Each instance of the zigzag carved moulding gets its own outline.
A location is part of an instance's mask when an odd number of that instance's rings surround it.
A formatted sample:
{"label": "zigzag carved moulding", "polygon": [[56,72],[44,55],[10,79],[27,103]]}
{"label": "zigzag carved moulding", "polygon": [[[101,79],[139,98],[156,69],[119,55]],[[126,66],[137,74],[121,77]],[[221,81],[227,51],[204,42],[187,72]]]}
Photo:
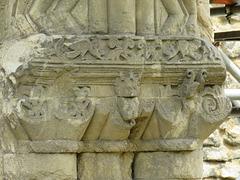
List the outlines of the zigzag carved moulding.
{"label": "zigzag carved moulding", "polygon": [[[98,0],[97,5],[95,0],[37,0],[12,0],[5,4],[7,10],[5,14],[9,17],[6,21],[6,28],[10,29],[9,33],[13,35],[27,35],[41,32],[53,34],[73,34],[108,33],[113,34],[126,32],[131,34],[146,35],[197,35],[199,34],[199,30],[197,22],[197,1],[190,4],[185,0],[151,0],[142,2],[138,0],[121,1],[105,0]],[[131,24],[125,31],[124,29],[125,25],[121,22],[126,21]],[[121,9],[127,10],[124,16],[121,14],[123,13]],[[97,15],[93,14],[98,11]],[[119,9],[115,7],[120,7]]]}

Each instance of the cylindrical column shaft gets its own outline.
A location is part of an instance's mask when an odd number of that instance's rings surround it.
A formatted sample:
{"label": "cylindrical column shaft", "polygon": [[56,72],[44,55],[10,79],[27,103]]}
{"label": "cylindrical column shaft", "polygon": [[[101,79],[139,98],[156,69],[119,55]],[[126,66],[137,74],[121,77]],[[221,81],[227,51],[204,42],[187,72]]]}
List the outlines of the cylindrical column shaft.
{"label": "cylindrical column shaft", "polygon": [[109,29],[109,33],[112,34],[135,34],[136,32],[135,12],[135,0],[109,0],[108,3],[108,15]]}
{"label": "cylindrical column shaft", "polygon": [[108,30],[107,25],[107,0],[89,0],[89,29],[91,33],[107,33]]}
{"label": "cylindrical column shaft", "polygon": [[137,32],[138,35],[151,35],[155,34],[154,19],[154,0],[136,0],[136,8]]}

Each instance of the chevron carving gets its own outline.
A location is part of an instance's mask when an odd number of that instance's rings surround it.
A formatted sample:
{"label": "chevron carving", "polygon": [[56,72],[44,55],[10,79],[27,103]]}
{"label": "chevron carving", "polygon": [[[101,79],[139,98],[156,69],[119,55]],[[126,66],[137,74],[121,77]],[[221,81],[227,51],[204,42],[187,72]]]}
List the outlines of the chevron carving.
{"label": "chevron carving", "polygon": [[[44,32],[50,34],[86,34],[90,33],[89,26],[94,23],[92,19],[89,18],[89,0],[19,0],[15,0],[14,3],[7,3],[7,7],[12,10],[7,12],[11,13],[10,23],[7,23],[9,27],[17,30],[18,34],[25,35]],[[197,9],[195,0],[191,3],[187,0],[157,0],[153,1],[146,1],[146,3],[154,3],[153,9],[149,9],[155,13],[152,26],[154,26],[156,35],[198,35],[197,14]],[[108,5],[107,1],[102,1],[103,7]],[[130,8],[134,11],[139,7],[135,6]],[[134,30],[137,33],[139,29]],[[106,16],[105,19],[109,19]],[[13,33],[17,33],[13,31]]]}

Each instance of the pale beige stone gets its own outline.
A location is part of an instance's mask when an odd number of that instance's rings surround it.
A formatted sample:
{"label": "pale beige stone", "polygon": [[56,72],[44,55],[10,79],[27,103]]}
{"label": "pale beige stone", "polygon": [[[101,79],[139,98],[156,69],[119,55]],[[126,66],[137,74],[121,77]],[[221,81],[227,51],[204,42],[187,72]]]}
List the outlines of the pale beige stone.
{"label": "pale beige stone", "polygon": [[223,164],[224,163],[213,163],[215,162],[209,163],[210,162],[206,163],[205,161],[204,165],[203,178],[205,179],[212,178],[213,180],[218,179],[225,179],[234,180],[238,178],[240,173],[240,167],[239,169],[240,164],[239,160],[233,160],[235,161],[230,161]]}
{"label": "pale beige stone", "polygon": [[4,153],[2,152],[0,152],[0,180],[4,180],[4,163],[3,159],[4,157]]}
{"label": "pale beige stone", "polygon": [[108,13],[107,4],[107,0],[99,0],[97,1],[93,0],[89,0],[89,31],[92,33],[106,33],[108,32],[108,28],[107,11]]}
{"label": "pale beige stone", "polygon": [[135,158],[134,165],[134,178],[139,179],[145,180],[154,179],[154,180],[161,179],[200,179],[202,176],[202,168],[203,164],[202,159],[202,152],[197,150],[192,152],[146,152],[138,153]]}
{"label": "pale beige stone", "polygon": [[[226,70],[220,54],[209,41],[191,36],[199,36],[198,25],[203,33],[210,31],[208,22],[200,17],[209,9],[207,0],[197,1],[179,0],[46,0],[3,0],[0,5],[4,5],[4,12],[0,8],[2,34],[7,34],[3,39],[11,38],[1,43],[0,58],[1,66],[0,81],[2,96],[1,126],[3,134],[1,140],[3,149],[10,154],[4,156],[4,169],[5,179],[78,179],[103,179],[148,179],[201,179],[201,151],[195,150],[200,148],[204,139],[226,119],[231,109],[231,103],[224,95],[222,87]],[[237,129],[228,133],[236,140]],[[81,153],[77,162],[75,154],[62,154],[65,153]],[[220,160],[224,157],[212,158],[206,155],[209,160]],[[238,156],[231,156],[235,161]],[[207,12],[205,18],[209,21]],[[137,154],[133,164],[134,154]]]}
{"label": "pale beige stone", "polygon": [[168,17],[162,28],[162,30],[161,34],[166,35],[172,35],[178,33],[182,30],[182,26],[183,26],[185,20],[184,15],[185,17],[184,13],[185,13],[181,6],[182,6],[182,1],[168,0],[162,0],[162,2],[168,14]]}
{"label": "pale beige stone", "polygon": [[230,159],[229,155],[231,154],[229,153],[227,148],[220,148],[210,147],[212,148],[206,147],[206,148],[205,147],[203,151],[204,155],[204,160],[207,161],[221,161],[219,162],[228,161]]}
{"label": "pale beige stone", "polygon": [[79,155],[78,164],[78,178],[82,180],[104,180],[108,179],[109,180],[132,180],[132,172],[131,167],[133,160],[133,153],[83,153]]}
{"label": "pale beige stone", "polygon": [[75,21],[79,24],[80,28],[80,29],[83,33],[87,33],[89,30],[89,13],[88,0],[79,0],[77,4],[75,4],[75,6],[73,8],[71,13],[75,19]]}
{"label": "pale beige stone", "polygon": [[234,59],[234,58],[237,59],[240,57],[240,51],[239,53],[240,46],[240,42],[236,41],[226,41],[228,42],[223,42],[221,46],[221,49],[229,58]]}
{"label": "pale beige stone", "polygon": [[212,21],[210,17],[210,12],[209,1],[207,0],[197,0],[198,18],[198,23],[200,30],[200,36],[204,38],[208,38],[209,40],[213,41],[213,30],[212,25],[213,27]]}
{"label": "pale beige stone", "polygon": [[[237,163],[239,156],[239,145],[240,141],[239,134],[239,122],[240,124],[239,118],[231,118],[219,127],[219,134],[212,134],[210,139],[214,140],[219,139],[221,143],[219,144],[220,146],[218,149],[214,148],[204,147],[203,150],[208,157],[205,161],[204,170],[204,179],[211,179],[215,180],[220,179],[229,179],[235,180],[239,175],[239,163]],[[214,24],[213,29],[216,31],[225,31],[230,30],[239,29],[239,17],[235,16],[228,17],[231,22],[230,24],[227,18],[223,17],[213,17],[212,19]],[[226,53],[229,58],[231,58],[236,65],[239,65],[238,61],[239,57],[239,44],[236,42],[221,42],[220,48]],[[228,72],[227,79],[225,83],[224,87],[228,89],[237,89],[240,87],[238,82]],[[209,146],[209,143],[207,143],[206,146]]]}
{"label": "pale beige stone", "polygon": [[152,0],[147,1],[143,0],[134,0],[128,1],[112,0],[108,2],[105,0],[94,1],[78,0],[60,1],[48,0],[28,1],[19,1],[15,3],[12,1],[1,1],[1,2],[4,9],[0,11],[6,19],[4,18],[5,23],[2,23],[3,33],[6,37],[26,36],[41,32],[52,34],[89,34],[93,33],[108,34],[106,33],[115,34],[121,33],[145,35],[165,34],[178,35],[198,35],[198,28],[197,19],[199,19],[199,24],[201,29],[202,35],[210,30],[209,23],[202,18],[203,12],[205,17],[209,20],[210,14],[205,12],[210,10],[205,1],[197,1],[198,5],[197,7],[195,2],[190,1]]}
{"label": "pale beige stone", "polygon": [[120,0],[122,1],[116,0],[111,0],[109,1],[108,2],[108,15],[109,29],[109,33],[112,34],[135,34],[136,32],[135,12],[135,0]]}
{"label": "pale beige stone", "polygon": [[197,36],[201,35],[199,33],[199,28],[197,24],[197,15],[198,17],[197,13],[198,9],[197,11],[197,3],[198,2],[194,1],[190,3],[189,4],[189,0],[183,0],[185,6],[188,13],[188,18],[186,24],[185,30],[185,34],[186,34],[194,36]]}
{"label": "pale beige stone", "polygon": [[217,169],[219,169],[221,165],[218,164],[213,162],[212,163],[208,163],[204,162],[203,165],[203,176],[201,176],[205,179],[209,178],[208,177],[212,179],[213,180],[217,179],[218,175],[216,174],[218,174]]}
{"label": "pale beige stone", "polygon": [[6,154],[4,157],[4,179],[9,180],[28,180],[32,179],[41,180],[77,180],[77,166],[76,162],[77,160],[75,154]]}
{"label": "pale beige stone", "polygon": [[139,35],[144,35],[155,34],[155,30],[154,13],[154,1],[156,0],[136,0],[136,15],[137,33]]}
{"label": "pale beige stone", "polygon": [[240,159],[236,160],[226,163],[224,167],[219,170],[218,169],[219,175],[220,177],[228,179],[235,179],[239,177],[240,173],[240,160],[238,160]]}
{"label": "pale beige stone", "polygon": [[[3,34],[4,30],[5,29],[3,29],[5,24],[5,20],[6,19],[2,18],[0,20],[0,33],[1,31],[0,35],[0,39],[2,39],[4,35],[4,32]],[[4,12],[6,0],[2,0],[0,3],[0,16],[3,17],[4,17]]]}
{"label": "pale beige stone", "polygon": [[220,135],[218,130],[216,130],[204,141],[204,145],[207,146],[212,146],[219,147],[221,144],[221,140]]}
{"label": "pale beige stone", "polygon": [[155,22],[156,34],[158,34],[158,35],[162,33],[162,27],[166,21],[168,17],[168,14],[166,10],[163,5],[161,0],[155,0]]}

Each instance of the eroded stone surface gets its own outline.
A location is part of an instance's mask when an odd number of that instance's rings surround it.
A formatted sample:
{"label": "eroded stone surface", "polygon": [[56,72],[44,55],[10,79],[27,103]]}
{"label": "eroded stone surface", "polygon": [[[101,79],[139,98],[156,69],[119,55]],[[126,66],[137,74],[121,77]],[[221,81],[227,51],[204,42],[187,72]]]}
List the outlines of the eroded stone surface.
{"label": "eroded stone surface", "polygon": [[192,152],[178,152],[180,153],[172,152],[164,152],[142,153],[138,153],[135,158],[134,167],[134,178],[147,180],[148,179],[172,179],[176,178],[185,179],[200,179],[202,176],[202,152],[200,151],[194,151]]}
{"label": "eroded stone surface", "polygon": [[134,154],[132,153],[83,153],[79,155],[78,162],[78,178],[84,180],[107,180],[105,179],[114,180],[132,180],[132,168],[131,168],[133,160]]}
{"label": "eroded stone surface", "polygon": [[[130,179],[134,178],[157,179],[170,179],[201,178],[201,154],[199,150],[204,139],[216,129],[227,117],[231,109],[230,101],[224,96],[222,85],[226,76],[225,66],[219,53],[209,41],[197,37],[200,33],[210,37],[209,11],[204,11],[208,4],[207,0],[190,1],[186,0],[97,0],[23,0],[3,0],[0,5],[0,13],[3,17],[0,22],[3,39],[0,52],[1,64],[0,77],[2,117],[1,122],[2,131],[1,142],[3,150],[8,153],[4,157],[4,168],[6,179],[62,179],[87,179]],[[133,152],[137,153],[132,173]],[[80,153],[77,163],[75,153]],[[48,154],[26,154],[35,152]]]}
{"label": "eroded stone surface", "polygon": [[11,180],[26,180],[30,179],[43,180],[77,180],[77,166],[76,162],[77,160],[76,155],[72,154],[4,154],[4,179]]}
{"label": "eroded stone surface", "polygon": [[[205,161],[204,166],[204,177],[207,179],[214,179],[212,180],[221,179],[230,179],[235,180],[240,174],[239,172],[240,168],[236,162],[236,160],[239,160],[239,128],[240,122],[239,118],[232,118],[221,125],[218,130],[219,134],[214,134],[215,139],[220,139],[220,145],[218,148],[214,147],[211,148],[208,144],[205,144],[209,147],[203,149],[209,156],[208,160]],[[240,28],[239,23],[239,16],[233,15],[228,18],[224,17],[213,17],[214,29],[216,31],[238,30]],[[238,67],[239,65],[239,42],[229,42],[221,42],[220,47],[223,51],[223,52],[229,56]],[[239,83],[228,73],[227,78],[225,84],[225,88],[230,89],[239,89],[240,87]],[[210,140],[213,136],[212,134]],[[217,153],[215,156],[215,152]]]}
{"label": "eroded stone surface", "polygon": [[[192,35],[199,36],[199,25],[201,30],[201,36],[211,38],[210,32],[211,24],[208,2],[205,0],[194,1],[156,0],[143,1],[133,0],[125,1],[114,0],[110,1],[100,0],[97,3],[90,0],[82,0],[70,1],[67,3],[64,1],[44,0],[38,1],[5,1],[1,1],[1,6],[0,13],[4,15],[3,23],[1,23],[3,28],[2,33],[7,37],[26,36],[42,32],[50,34],[84,34],[99,33],[122,34],[126,33],[143,35],[147,34],[154,35]],[[144,15],[140,15],[144,12],[148,12]]]}
{"label": "eroded stone surface", "polygon": [[[105,140],[118,141],[130,139],[142,139],[147,140],[183,138],[192,138],[203,140],[220,124],[224,121],[231,109],[231,105],[228,99],[224,96],[221,84],[225,77],[225,68],[218,52],[210,43],[202,39],[190,37],[154,38],[150,37],[124,36],[49,36],[39,33],[12,45],[4,44],[7,52],[2,52],[3,66],[3,101],[4,135],[10,130],[17,140],[32,140],[36,141],[53,140]],[[184,44],[192,48],[192,52],[182,46]],[[19,50],[24,50],[13,56],[14,50]],[[149,94],[143,93],[147,87]],[[167,74],[173,78],[164,78]],[[177,85],[165,85],[170,82]],[[193,68],[197,63],[199,69]],[[214,66],[207,66],[212,62]],[[213,87],[213,83],[219,83]],[[179,57],[182,61],[178,62]]]}

